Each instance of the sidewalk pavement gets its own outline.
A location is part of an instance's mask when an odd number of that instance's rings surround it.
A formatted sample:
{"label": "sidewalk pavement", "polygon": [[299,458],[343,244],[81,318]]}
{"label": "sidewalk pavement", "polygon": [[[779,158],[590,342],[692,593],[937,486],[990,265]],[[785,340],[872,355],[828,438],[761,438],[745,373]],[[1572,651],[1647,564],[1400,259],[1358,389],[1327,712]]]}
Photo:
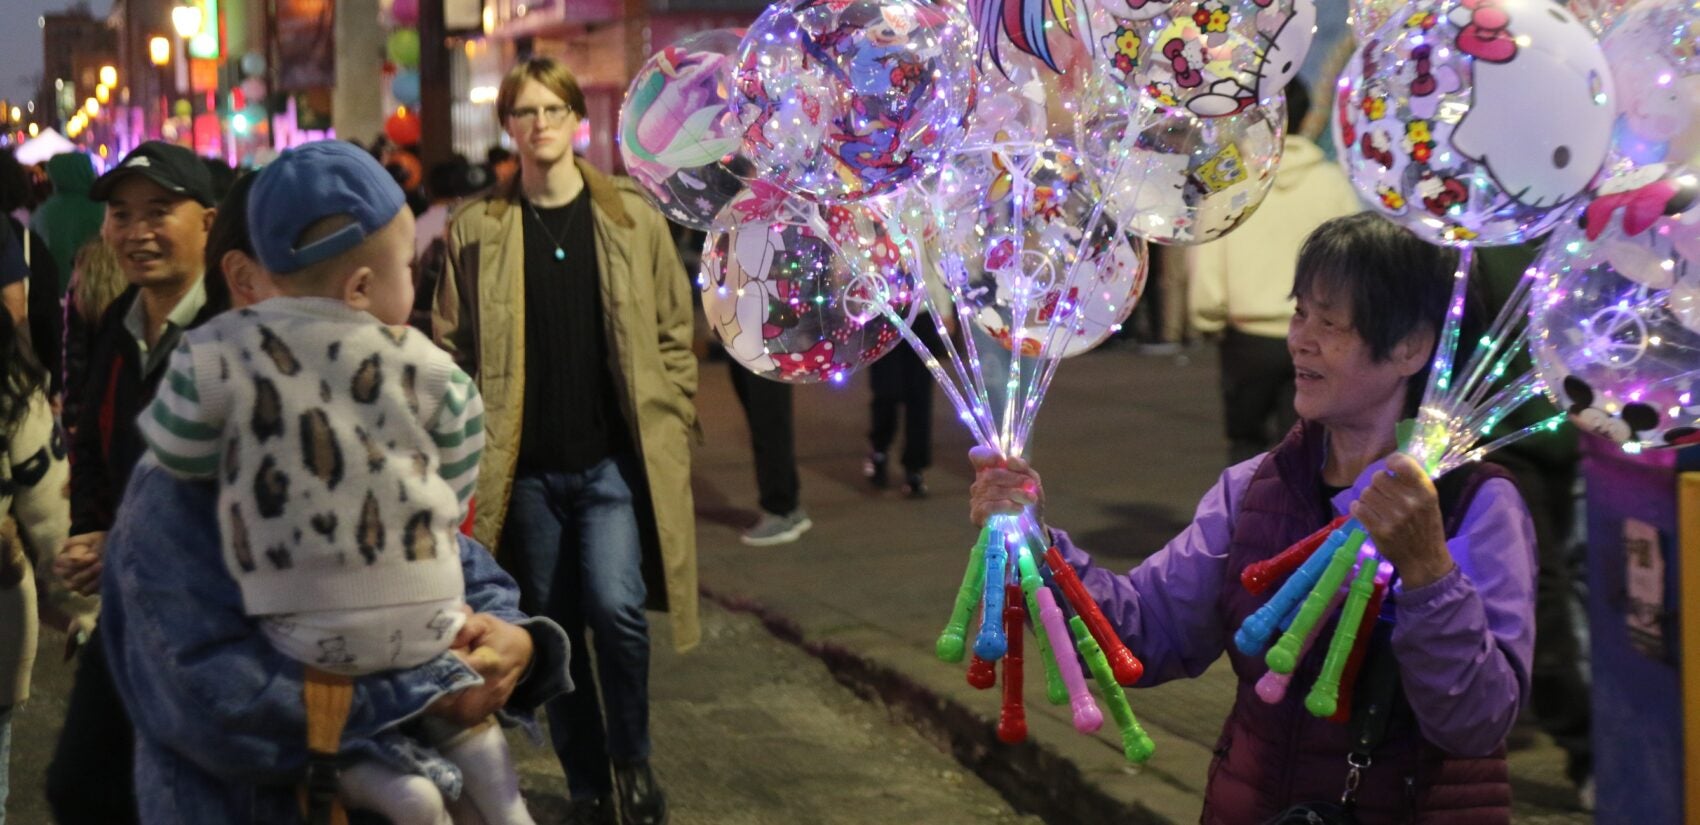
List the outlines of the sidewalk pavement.
{"label": "sidewalk pavement", "polygon": [[[931,825],[1041,825],[1037,818],[1016,813],[998,792],[900,720],[838,683],[823,664],[796,647],[775,638],[755,618],[703,604],[703,643],[689,655],[674,654],[665,617],[656,615],[652,672],[652,724],[655,740],[654,767],[670,797],[671,825],[858,825],[908,823]],[[58,661],[63,635],[46,630],[38,657],[34,694],[15,717],[10,798],[4,819],[13,825],[45,825],[51,821],[43,793],[44,774],[63,717],[72,667]],[[566,806],[563,773],[552,751],[514,731],[509,736],[531,812],[542,825],[559,822]]]}
{"label": "sidewalk pavement", "polygon": [[[997,788],[1018,808],[1055,823],[1196,822],[1212,749],[1233,697],[1234,679],[1224,659],[1200,678],[1128,693],[1132,708],[1157,744],[1156,756],[1141,770],[1125,763],[1113,724],[1090,737],[1075,732],[1066,708],[1044,703],[1042,670],[1030,655],[1025,676],[1029,740],[1014,747],[997,742],[998,690],[980,692],[965,684],[963,666],[942,664],[932,655],[976,534],[966,515],[969,437],[940,393],[936,398],[934,467],[926,474],[932,496],[918,501],[868,487],[859,474],[867,443],[869,392],[860,378],[840,387],[804,386],[795,393],[802,500],[816,526],[795,544],[753,549],[738,542],[738,531],[755,519],[756,492],[747,429],[725,373],[731,365],[704,361],[698,405],[707,439],[694,456],[701,584],[709,600],[761,615],[771,629],[821,657],[842,681],[889,704]],[[1028,454],[1046,481],[1048,522],[1067,530],[1109,568],[1129,568],[1186,526],[1197,500],[1215,480],[1224,462],[1215,353],[1203,348],[1162,359],[1110,348],[1063,363],[1041,411]],[[1537,734],[1536,744],[1511,754],[1517,822],[1586,823],[1592,818],[1574,809],[1559,750]]]}

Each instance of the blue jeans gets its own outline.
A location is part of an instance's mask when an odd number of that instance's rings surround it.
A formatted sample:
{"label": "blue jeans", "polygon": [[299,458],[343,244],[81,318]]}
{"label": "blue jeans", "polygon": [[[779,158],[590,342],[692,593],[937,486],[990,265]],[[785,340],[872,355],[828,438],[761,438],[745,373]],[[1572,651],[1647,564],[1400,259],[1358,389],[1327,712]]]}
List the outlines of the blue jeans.
{"label": "blue jeans", "polygon": [[[635,456],[627,455],[606,459],[588,471],[527,473],[515,477],[502,542],[513,558],[524,610],[552,618],[564,628],[572,645],[570,671],[576,690],[546,704],[552,741],[576,800],[611,793],[610,760],[627,764],[650,756],[648,681],[650,643],[645,610],[646,591],[641,571],[642,549],[632,490],[643,480]],[[587,625],[592,634],[597,667],[594,678],[584,639]]]}

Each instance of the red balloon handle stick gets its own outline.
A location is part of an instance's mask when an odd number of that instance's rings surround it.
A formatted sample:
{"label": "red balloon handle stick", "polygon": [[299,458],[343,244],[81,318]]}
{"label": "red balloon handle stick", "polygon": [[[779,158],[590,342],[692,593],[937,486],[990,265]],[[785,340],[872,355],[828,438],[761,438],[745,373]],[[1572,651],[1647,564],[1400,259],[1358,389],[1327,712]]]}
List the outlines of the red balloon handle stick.
{"label": "red balloon handle stick", "polygon": [[996,672],[994,663],[984,660],[976,654],[971,654],[970,663],[966,676],[966,680],[969,685],[980,690],[991,689],[996,683]]}
{"label": "red balloon handle stick", "polygon": [[1143,674],[1143,665],[1124,645],[1087,591],[1074,570],[1053,545],[1046,551],[1045,558],[1054,578],[1077,615],[1082,618],[1092,636],[1104,653],[1110,664],[1117,683],[1123,686],[1133,686]]}
{"label": "red balloon handle stick", "polygon": [[1004,618],[1008,642],[1007,651],[1003,659],[1004,665],[1003,700],[997,732],[1000,740],[1007,744],[1014,744],[1025,740],[1027,736],[1027,726],[1023,704],[1023,631],[1025,623],[1025,613],[1022,594],[1019,585],[1006,586]]}
{"label": "red balloon handle stick", "polygon": [[1341,515],[1328,525],[1273,557],[1246,566],[1241,573],[1241,585],[1251,594],[1260,595],[1275,582],[1289,575],[1307,560],[1348,517]]}

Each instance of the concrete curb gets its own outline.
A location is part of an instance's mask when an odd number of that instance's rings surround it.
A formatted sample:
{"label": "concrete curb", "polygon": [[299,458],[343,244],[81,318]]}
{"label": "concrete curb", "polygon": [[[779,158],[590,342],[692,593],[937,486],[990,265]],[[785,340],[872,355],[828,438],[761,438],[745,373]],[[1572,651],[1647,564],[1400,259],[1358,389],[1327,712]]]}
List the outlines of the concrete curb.
{"label": "concrete curb", "polygon": [[1131,825],[1171,825],[1175,821],[1136,802],[1119,801],[1086,777],[1074,762],[1030,738],[1014,747],[997,740],[995,723],[962,704],[923,685],[898,670],[884,665],[844,645],[808,639],[798,623],[753,599],[725,594],[702,586],[701,596],[730,611],[755,616],[771,634],[821,660],[835,679],[865,700],[881,702],[895,717],[916,730],[997,791],[1018,811],[1057,825],[1088,822],[1113,822]]}

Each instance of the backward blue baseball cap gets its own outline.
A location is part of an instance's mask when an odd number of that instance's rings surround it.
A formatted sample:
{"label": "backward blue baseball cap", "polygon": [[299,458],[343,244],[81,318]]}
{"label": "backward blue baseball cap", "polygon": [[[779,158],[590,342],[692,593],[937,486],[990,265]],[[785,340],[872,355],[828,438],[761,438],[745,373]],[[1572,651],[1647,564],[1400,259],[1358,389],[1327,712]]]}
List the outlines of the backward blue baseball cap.
{"label": "backward blue baseball cap", "polygon": [[[364,150],[346,141],[327,140],[304,144],[287,150],[257,174],[247,207],[250,236],[261,265],[274,274],[287,275],[353,249],[394,220],[406,204],[405,194],[388,171]],[[353,220],[348,226],[305,245],[297,244],[304,232],[319,221],[336,216],[347,216]]]}

